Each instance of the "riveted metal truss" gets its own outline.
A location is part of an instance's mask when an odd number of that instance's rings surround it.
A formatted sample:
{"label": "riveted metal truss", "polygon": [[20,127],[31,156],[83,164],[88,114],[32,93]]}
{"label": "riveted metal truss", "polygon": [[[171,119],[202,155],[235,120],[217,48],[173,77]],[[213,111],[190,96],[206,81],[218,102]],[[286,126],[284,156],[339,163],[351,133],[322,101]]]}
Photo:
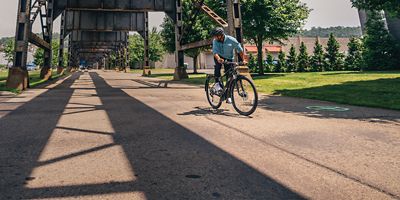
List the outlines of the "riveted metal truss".
{"label": "riveted metal truss", "polygon": [[[51,68],[51,48],[53,21],[61,14],[61,31],[59,55],[63,55],[64,49],[64,42],[68,37],[68,66],[78,66],[81,60],[86,60],[90,64],[99,63],[103,66],[116,66],[123,67],[128,65],[128,42],[129,31],[137,31],[145,39],[145,66],[149,66],[149,44],[148,11],[163,11],[175,21],[176,39],[176,54],[178,79],[186,77],[183,65],[184,50],[209,45],[212,40],[201,41],[190,44],[182,44],[182,37],[191,26],[184,27],[183,20],[182,0],[58,0],[18,0],[18,7],[16,37],[16,50],[13,69],[18,69],[26,72],[27,49],[29,41],[45,50],[45,65],[42,71],[42,76],[48,76]],[[199,0],[197,7],[209,16],[218,24],[230,30],[241,41],[240,4],[239,0],[227,0],[228,23],[213,12],[210,8],[205,5],[203,0]],[[32,25],[36,20],[40,20],[42,31],[41,37],[32,33]],[[11,74],[8,82],[11,88],[17,85],[26,84],[26,77],[13,80]],[[61,69],[63,65],[63,56],[60,56],[58,64]],[[192,20],[196,20],[196,13]],[[116,58],[111,62],[111,57]]]}

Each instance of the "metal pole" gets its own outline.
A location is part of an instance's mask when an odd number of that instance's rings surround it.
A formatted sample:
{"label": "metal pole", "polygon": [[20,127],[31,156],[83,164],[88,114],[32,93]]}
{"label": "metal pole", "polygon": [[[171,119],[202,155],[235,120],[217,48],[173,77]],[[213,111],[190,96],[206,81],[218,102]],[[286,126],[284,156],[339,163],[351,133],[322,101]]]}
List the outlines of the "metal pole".
{"label": "metal pole", "polygon": [[144,33],[144,61],[143,72],[143,76],[147,76],[151,75],[150,67],[149,50],[149,21],[148,12],[145,12],[144,15],[145,16],[144,19],[145,28]]}
{"label": "metal pole", "polygon": [[28,47],[29,36],[31,32],[30,18],[31,4],[31,0],[19,0],[17,14],[16,30],[15,39],[15,50],[13,66],[9,71],[9,73],[6,84],[8,88],[18,89],[23,90],[29,87],[29,80],[28,73],[26,67]]}
{"label": "metal pole", "polygon": [[182,0],[177,0],[176,3],[176,16],[175,23],[176,21],[175,30],[176,49],[175,58],[177,66],[175,70],[174,76],[174,80],[179,80],[188,78],[188,75],[185,68],[184,63],[184,52],[181,48],[181,42],[183,31],[183,13],[182,15],[183,7]]}
{"label": "metal pole", "polygon": [[65,11],[63,11],[61,17],[60,34],[59,48],[58,59],[58,65],[57,74],[59,74],[63,73],[64,69],[64,45],[65,29],[64,31],[65,23]]}
{"label": "metal pole", "polygon": [[[47,0],[47,4],[46,17],[45,15],[46,21],[46,25],[42,28],[44,32],[44,39],[49,45],[50,43],[50,47],[52,46],[52,42],[53,22],[53,16],[54,10],[53,8],[54,4],[54,0]],[[44,65],[42,69],[40,77],[43,79],[47,79],[51,78],[52,72],[51,73],[52,57],[52,48],[48,49],[44,49]]]}
{"label": "metal pole", "polygon": [[[235,36],[239,43],[243,44],[242,22],[242,18],[240,4],[240,0],[227,0],[227,8],[228,20],[229,28],[228,26],[229,31],[228,31],[230,35]],[[241,57],[239,56],[237,57],[238,61],[242,61]]]}

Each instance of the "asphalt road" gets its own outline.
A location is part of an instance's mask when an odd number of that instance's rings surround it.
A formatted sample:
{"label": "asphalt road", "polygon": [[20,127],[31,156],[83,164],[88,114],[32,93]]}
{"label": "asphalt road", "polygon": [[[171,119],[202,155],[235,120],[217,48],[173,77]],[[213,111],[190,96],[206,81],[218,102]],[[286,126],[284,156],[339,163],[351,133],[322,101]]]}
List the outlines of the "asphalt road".
{"label": "asphalt road", "polygon": [[[259,108],[251,118],[239,116],[230,105],[224,105],[223,109],[215,112],[209,108],[202,88],[168,81],[168,88],[160,87],[160,81],[116,72],[91,71],[76,73],[66,79],[44,87],[30,90],[18,96],[0,96],[0,199],[336,199],[400,199],[400,112],[395,111],[339,105],[325,102],[274,96],[263,96]],[[306,109],[310,106],[328,106],[348,107],[346,112],[318,111]]]}

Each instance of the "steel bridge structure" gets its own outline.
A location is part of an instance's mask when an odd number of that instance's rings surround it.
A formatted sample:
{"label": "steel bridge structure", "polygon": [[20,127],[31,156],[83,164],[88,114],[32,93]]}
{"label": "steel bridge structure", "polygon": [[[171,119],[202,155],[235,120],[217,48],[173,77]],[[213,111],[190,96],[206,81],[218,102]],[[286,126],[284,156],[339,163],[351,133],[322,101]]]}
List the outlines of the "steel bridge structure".
{"label": "steel bridge structure", "polygon": [[[184,65],[184,50],[210,45],[212,40],[199,41],[189,44],[182,44],[181,40],[186,30],[182,21],[183,13],[182,0],[62,0],[18,0],[17,16],[15,40],[15,53],[13,66],[9,71],[7,82],[7,87],[23,90],[29,87],[29,78],[27,67],[28,43],[33,44],[44,50],[44,65],[41,70],[41,78],[46,79],[51,78],[52,70],[51,62],[52,58],[53,23],[57,17],[61,17],[60,34],[60,47],[58,51],[59,57],[57,69],[57,73],[78,67],[82,59],[91,65],[95,64],[101,68],[106,68],[112,66],[127,71],[129,67],[129,59],[128,42],[129,32],[136,31],[144,38],[144,74],[148,73],[149,63],[149,12],[156,11],[163,11],[175,22],[176,60],[177,66],[175,72],[175,79],[187,78],[187,74]],[[199,0],[195,5],[199,11],[204,12],[219,25],[224,27],[231,35],[235,35],[242,43],[240,0],[226,0],[227,22],[220,17],[204,4],[204,0]],[[38,35],[32,32],[32,27],[36,20],[40,21],[42,33]],[[68,46],[68,64],[64,67],[64,51],[66,42]]]}

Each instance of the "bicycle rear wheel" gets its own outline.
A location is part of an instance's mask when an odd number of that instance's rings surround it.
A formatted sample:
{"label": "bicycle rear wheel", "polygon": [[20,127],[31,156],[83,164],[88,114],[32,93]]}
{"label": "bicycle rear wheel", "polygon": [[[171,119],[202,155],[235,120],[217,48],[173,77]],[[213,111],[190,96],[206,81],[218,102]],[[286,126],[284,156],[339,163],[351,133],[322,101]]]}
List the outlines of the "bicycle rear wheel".
{"label": "bicycle rear wheel", "polygon": [[213,109],[217,109],[221,107],[222,103],[222,101],[221,96],[216,93],[216,91],[214,91],[214,87],[216,83],[215,78],[214,76],[208,76],[205,84],[205,88],[207,97],[207,99],[209,103]]}
{"label": "bicycle rear wheel", "polygon": [[256,88],[253,83],[253,82],[248,79],[247,77],[243,76],[239,76],[232,85],[231,91],[232,103],[235,110],[241,115],[248,116],[254,113],[258,105],[258,94]]}

